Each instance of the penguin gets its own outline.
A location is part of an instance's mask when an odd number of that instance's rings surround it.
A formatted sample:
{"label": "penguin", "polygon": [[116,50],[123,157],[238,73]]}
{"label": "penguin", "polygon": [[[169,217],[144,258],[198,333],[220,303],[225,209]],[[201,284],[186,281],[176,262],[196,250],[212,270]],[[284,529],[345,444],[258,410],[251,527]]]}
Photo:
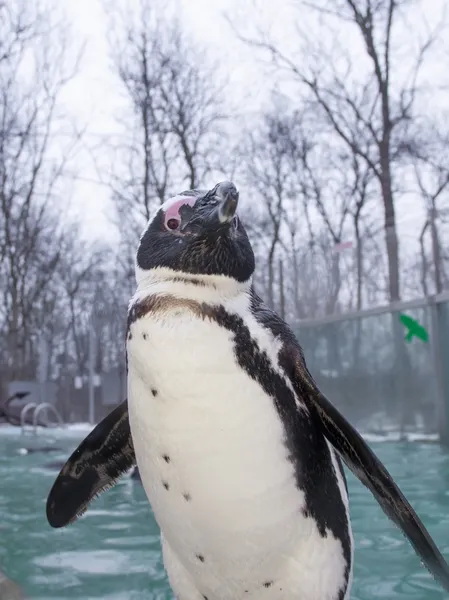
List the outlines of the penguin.
{"label": "penguin", "polygon": [[349,600],[353,574],[354,550],[344,463],[373,494],[387,516],[399,526],[435,579],[449,592],[449,567],[422,522],[367,443],[319,389],[307,367],[302,349],[289,326],[257,296],[252,281],[256,260],[244,226],[237,212],[239,194],[233,182],[221,182],[209,191],[191,189],[168,200],[156,212],[141,236],[136,257],[136,291],[129,305],[126,341],[128,398],[95,427],[68,460],[55,481],[47,500],[47,519],[52,527],[62,527],[76,520],[88,507],[91,501],[137,464],[143,485],[161,532],[162,555],[170,584],[177,600]]}

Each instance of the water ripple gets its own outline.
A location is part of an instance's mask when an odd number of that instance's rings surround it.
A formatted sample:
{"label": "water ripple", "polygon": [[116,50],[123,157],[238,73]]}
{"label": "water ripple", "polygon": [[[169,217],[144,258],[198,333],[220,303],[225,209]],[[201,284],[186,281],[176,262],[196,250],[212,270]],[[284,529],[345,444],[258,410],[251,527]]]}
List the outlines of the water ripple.
{"label": "water ripple", "polygon": [[[22,585],[26,593],[35,600],[172,600],[162,563],[158,530],[141,485],[128,479],[97,499],[85,517],[67,529],[53,530],[48,526],[45,516],[45,499],[58,471],[44,466],[55,458],[37,454],[21,455],[16,450],[24,445],[24,440],[11,434],[0,436],[0,564],[8,575]],[[422,566],[411,547],[398,530],[385,516],[369,492],[351,474],[348,478],[351,506],[351,517],[356,545],[354,582],[351,600],[444,600],[446,595]],[[435,444],[404,444],[387,442],[383,444],[372,444],[414,506],[445,555],[449,558],[449,455]],[[67,439],[57,439],[58,445],[66,450],[60,456],[62,460],[72,452],[79,440],[73,435]],[[45,436],[39,436],[39,445],[45,445]]]}

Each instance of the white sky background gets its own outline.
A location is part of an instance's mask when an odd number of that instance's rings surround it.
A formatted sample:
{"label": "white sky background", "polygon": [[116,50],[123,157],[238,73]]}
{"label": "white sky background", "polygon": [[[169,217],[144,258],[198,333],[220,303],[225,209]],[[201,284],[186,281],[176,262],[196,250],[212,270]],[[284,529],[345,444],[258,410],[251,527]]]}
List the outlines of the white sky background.
{"label": "white sky background", "polygon": [[[71,20],[74,40],[78,43],[85,39],[86,45],[79,73],[68,87],[65,102],[71,113],[77,116],[81,124],[87,125],[83,148],[76,159],[79,178],[75,183],[72,199],[73,212],[82,216],[86,232],[90,237],[105,236],[110,238],[114,231],[108,219],[114,209],[109,200],[109,191],[105,186],[92,183],[99,179],[92,161],[91,150],[97,145],[102,136],[111,134],[118,129],[113,115],[122,107],[121,85],[113,71],[107,40],[107,22],[101,0],[65,0],[65,11]],[[207,45],[212,59],[218,59],[230,81],[230,93],[241,96],[245,103],[245,110],[250,110],[248,96],[253,96],[253,108],[257,109],[260,97],[261,80],[258,71],[250,61],[251,52],[238,43],[221,15],[232,6],[234,0],[215,0],[213,5],[206,0],[179,0],[183,22],[200,43]],[[95,148],[95,154],[101,154],[108,149]],[[247,61],[241,61],[246,53]]]}
{"label": "white sky background", "polygon": [[[82,217],[85,232],[89,238],[106,238],[111,241],[116,233],[109,221],[112,210],[107,187],[94,183],[98,178],[89,149],[96,147],[95,152],[100,155],[108,150],[97,146],[102,136],[109,135],[118,129],[113,116],[122,105],[120,83],[111,68],[112,63],[106,37],[107,21],[101,0],[63,0],[62,4],[72,23],[74,41],[79,44],[85,39],[87,44],[79,73],[68,89],[65,102],[70,111],[87,129],[82,150],[78,153],[76,166],[81,179],[75,182],[72,203],[73,212]],[[267,97],[275,82],[273,73],[263,65],[257,52],[238,41],[222,15],[225,11],[249,33],[255,25],[252,1],[248,0],[244,5],[236,0],[177,0],[182,21],[198,42],[207,46],[212,59],[217,58],[229,79],[229,93],[244,111],[254,112]],[[298,46],[298,27],[312,33],[314,16],[308,9],[298,10],[294,0],[258,0],[256,5],[263,7],[261,21],[270,27],[276,40],[280,40],[284,49],[295,51]],[[404,198],[397,205],[397,221],[402,243],[409,239],[415,242],[422,222],[423,208],[419,200],[413,196]],[[426,66],[423,76],[434,86],[449,82],[449,52]],[[426,19],[431,26],[441,15],[445,0],[425,0],[424,5]],[[351,36],[342,28],[340,37],[355,56],[364,56],[358,50],[360,40],[356,34]],[[419,13],[411,16],[411,26],[416,31],[424,31],[425,23]],[[441,106],[448,100],[445,92],[433,95],[427,101]],[[279,87],[288,93],[296,94],[298,89],[284,82]],[[408,57],[404,55],[404,66]],[[298,15],[302,16],[298,23]]]}

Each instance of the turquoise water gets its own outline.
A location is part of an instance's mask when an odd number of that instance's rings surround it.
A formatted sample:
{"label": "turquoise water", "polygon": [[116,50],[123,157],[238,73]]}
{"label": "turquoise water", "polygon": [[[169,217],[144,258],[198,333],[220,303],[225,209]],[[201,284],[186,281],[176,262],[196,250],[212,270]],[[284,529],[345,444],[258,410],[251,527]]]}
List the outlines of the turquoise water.
{"label": "turquoise water", "polygon": [[[24,436],[0,431],[0,568],[11,578],[21,585],[28,597],[35,600],[53,599],[172,600],[164,572],[160,552],[158,531],[141,484],[127,479],[95,501],[92,507],[80,521],[63,530],[53,530],[45,521],[45,499],[57,472],[43,467],[47,463],[65,459],[85,434]],[[350,475],[349,480],[352,519],[356,544],[355,573],[352,600],[401,599],[440,600],[447,597],[421,565],[413,551],[395,526],[387,520],[370,494]],[[449,559],[449,455],[435,444],[387,443],[372,444],[420,515],[445,555]],[[18,455],[19,448],[47,445],[59,446],[63,450],[46,454]]]}

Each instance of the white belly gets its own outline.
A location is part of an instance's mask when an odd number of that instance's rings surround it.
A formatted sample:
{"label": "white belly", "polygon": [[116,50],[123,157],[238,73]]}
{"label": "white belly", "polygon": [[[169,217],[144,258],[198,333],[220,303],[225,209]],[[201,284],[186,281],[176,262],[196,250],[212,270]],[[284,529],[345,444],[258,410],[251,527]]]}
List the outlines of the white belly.
{"label": "white belly", "polygon": [[131,325],[132,339],[128,341],[128,398],[130,422],[137,461],[145,490],[163,535],[164,560],[174,592],[180,600],[237,600],[245,598],[266,598],[270,600],[332,600],[343,579],[344,567],[340,542],[329,533],[326,539],[319,536],[314,519],[303,517],[304,495],[296,486],[293,466],[287,457],[282,424],[272,400],[233,360],[232,334],[214,324],[184,311],[169,315],[150,315]]}

